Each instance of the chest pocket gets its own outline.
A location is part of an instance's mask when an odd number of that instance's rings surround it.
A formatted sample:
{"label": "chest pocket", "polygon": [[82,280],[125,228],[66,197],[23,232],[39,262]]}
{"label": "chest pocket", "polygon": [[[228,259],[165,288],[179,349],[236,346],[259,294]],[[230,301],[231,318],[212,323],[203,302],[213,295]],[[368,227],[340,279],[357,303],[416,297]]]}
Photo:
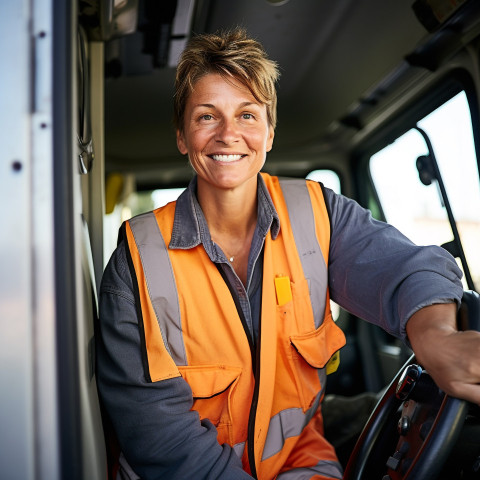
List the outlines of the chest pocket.
{"label": "chest pocket", "polygon": [[323,381],[326,375],[324,368],[335,353],[346,344],[346,340],[343,331],[337,326],[330,315],[329,315],[321,326],[315,330],[306,334],[291,336],[290,340],[292,348],[292,353],[291,357],[293,364],[293,369],[296,383],[303,409],[306,411],[313,403],[318,394],[324,388]]}

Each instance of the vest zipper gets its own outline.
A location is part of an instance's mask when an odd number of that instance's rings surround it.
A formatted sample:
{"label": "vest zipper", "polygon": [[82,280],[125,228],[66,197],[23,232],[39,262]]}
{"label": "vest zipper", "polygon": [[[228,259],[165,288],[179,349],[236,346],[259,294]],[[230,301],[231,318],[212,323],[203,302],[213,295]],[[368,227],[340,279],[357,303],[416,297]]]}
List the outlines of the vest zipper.
{"label": "vest zipper", "polygon": [[227,277],[220,264],[217,264],[217,269],[224,280],[230,292],[235,305],[250,346],[252,366],[255,382],[254,391],[249,416],[247,435],[247,454],[252,477],[257,480],[257,476],[255,463],[254,444],[255,422],[256,412],[258,403],[259,387],[259,379],[260,371],[259,367],[260,361],[260,333],[261,329],[259,324],[259,337],[256,343],[257,346],[255,350],[253,339],[253,333],[250,332],[242,309],[235,291],[228,281]]}
{"label": "vest zipper", "polygon": [[247,454],[252,477],[257,480],[257,475],[255,461],[254,441],[255,435],[255,421],[258,402],[260,379],[260,328],[259,331],[259,337],[257,341],[254,376],[255,380],[254,392],[253,394],[251,407],[249,415],[247,438]]}

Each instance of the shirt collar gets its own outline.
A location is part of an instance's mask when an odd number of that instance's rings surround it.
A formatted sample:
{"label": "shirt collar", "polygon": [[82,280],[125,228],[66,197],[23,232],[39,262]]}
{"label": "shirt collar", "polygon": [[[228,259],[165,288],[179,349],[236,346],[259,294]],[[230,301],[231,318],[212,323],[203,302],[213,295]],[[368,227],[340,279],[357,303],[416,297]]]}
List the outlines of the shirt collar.
{"label": "shirt collar", "polygon": [[[178,198],[176,204],[174,221],[169,249],[189,249],[203,243],[207,251],[211,250],[212,244],[207,223],[202,210],[196,196],[197,177],[195,176],[190,182],[188,187]],[[265,237],[270,229],[273,240],[277,237],[280,229],[280,221],[272,200],[261,175],[258,175],[257,190],[258,203],[257,210],[257,229],[259,233]]]}

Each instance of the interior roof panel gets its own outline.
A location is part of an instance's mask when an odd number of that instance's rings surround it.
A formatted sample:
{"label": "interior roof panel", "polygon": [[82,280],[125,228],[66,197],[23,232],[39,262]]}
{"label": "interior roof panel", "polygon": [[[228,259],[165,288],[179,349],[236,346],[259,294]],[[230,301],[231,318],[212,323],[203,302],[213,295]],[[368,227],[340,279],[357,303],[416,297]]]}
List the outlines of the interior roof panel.
{"label": "interior roof panel", "polygon": [[[278,123],[274,148],[270,156],[279,155],[283,152],[301,153],[314,145],[318,146],[333,122],[340,120],[350,107],[403,60],[428,33],[417,19],[411,7],[412,0],[365,0],[361,2],[353,0],[292,0],[280,6],[272,6],[265,0],[197,0],[192,30],[198,30],[200,24],[208,32],[239,26],[245,27],[250,35],[260,40],[271,57],[279,63],[281,74],[279,84]],[[106,88],[106,135],[107,169],[109,157],[121,162],[127,167],[128,162],[144,163],[148,168],[163,161],[170,162],[181,158],[176,149],[171,121],[174,71],[170,67],[128,77],[124,75],[108,81]],[[139,55],[140,45],[135,48],[124,49],[124,61],[133,64],[125,55]],[[125,43],[133,43],[135,37],[121,39]]]}

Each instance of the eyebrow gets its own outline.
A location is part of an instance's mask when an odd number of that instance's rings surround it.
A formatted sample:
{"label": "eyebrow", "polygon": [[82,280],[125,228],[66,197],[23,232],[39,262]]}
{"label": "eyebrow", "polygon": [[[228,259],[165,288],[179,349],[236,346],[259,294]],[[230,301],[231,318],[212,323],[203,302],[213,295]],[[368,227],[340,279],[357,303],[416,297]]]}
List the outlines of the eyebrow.
{"label": "eyebrow", "polygon": [[[244,108],[250,106],[256,106],[260,107],[261,105],[260,103],[247,101],[246,102],[242,102],[239,106],[239,108]],[[193,106],[194,109],[199,108],[203,108],[201,107],[214,109],[218,108],[215,105],[206,103],[204,104],[197,104]]]}
{"label": "eyebrow", "polygon": [[212,104],[195,104],[193,107],[194,109],[203,107],[208,108],[216,109],[214,108],[216,107]]}

